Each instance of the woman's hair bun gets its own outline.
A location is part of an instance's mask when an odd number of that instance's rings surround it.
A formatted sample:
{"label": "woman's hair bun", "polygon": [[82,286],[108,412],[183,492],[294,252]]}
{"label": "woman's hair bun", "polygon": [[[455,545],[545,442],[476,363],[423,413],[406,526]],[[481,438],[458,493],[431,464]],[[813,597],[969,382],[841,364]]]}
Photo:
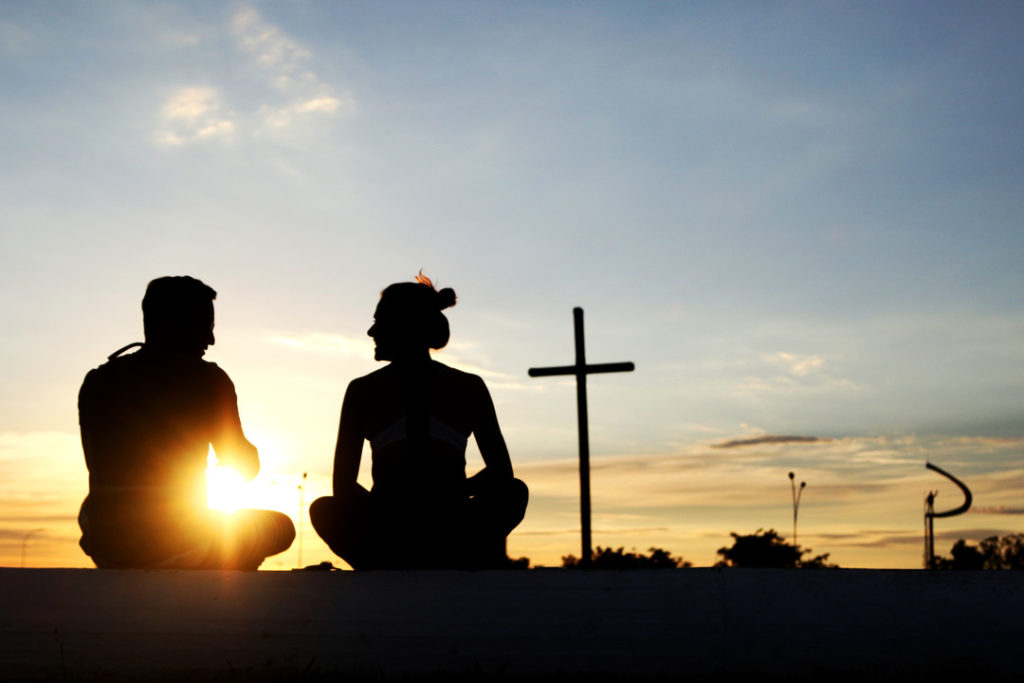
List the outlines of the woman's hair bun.
{"label": "woman's hair bun", "polygon": [[440,311],[455,305],[457,300],[456,295],[453,289],[449,287],[445,287],[437,292],[437,298]]}

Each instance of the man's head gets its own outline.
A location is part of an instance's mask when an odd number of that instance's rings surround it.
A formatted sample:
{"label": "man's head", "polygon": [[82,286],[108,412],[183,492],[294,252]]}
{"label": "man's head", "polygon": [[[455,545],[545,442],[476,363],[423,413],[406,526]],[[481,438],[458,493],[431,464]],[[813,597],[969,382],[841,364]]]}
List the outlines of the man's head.
{"label": "man's head", "polygon": [[152,280],[149,284],[142,302],[146,344],[152,347],[201,357],[208,346],[214,345],[213,335],[214,317],[213,301],[216,297],[216,292],[201,281],[188,276],[168,276]]}

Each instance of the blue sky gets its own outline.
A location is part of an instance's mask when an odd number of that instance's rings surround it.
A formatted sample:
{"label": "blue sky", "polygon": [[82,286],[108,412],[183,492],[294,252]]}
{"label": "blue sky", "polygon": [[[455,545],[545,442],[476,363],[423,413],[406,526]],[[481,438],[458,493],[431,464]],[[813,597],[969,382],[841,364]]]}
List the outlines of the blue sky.
{"label": "blue sky", "polygon": [[[265,456],[264,486],[292,498],[300,472],[310,471],[310,495],[327,490],[340,397],[348,380],[375,368],[364,338],[379,289],[423,270],[461,296],[451,315],[454,342],[438,358],[479,371],[491,387],[517,466],[535,492],[530,514],[509,547],[549,563],[574,551],[574,407],[571,381],[526,378],[526,368],[571,361],[571,307],[586,308],[588,356],[595,362],[634,360],[636,373],[596,377],[590,384],[597,544],[665,547],[707,565],[729,533],[790,524],[788,469],[807,479],[800,540],[846,565],[914,566],[919,562],[920,502],[928,488],[944,486],[921,466],[929,456],[983,490],[977,512],[944,522],[950,532],[1016,531],[1024,440],[1022,237],[1024,9],[1012,3],[175,3],[38,3],[0,2],[0,198],[2,311],[0,423],[0,563],[18,562],[22,536],[34,527],[39,562],[78,563],[73,517],[84,490],[84,468],[76,444],[75,393],[85,371],[142,333],[138,304],[149,278],[191,273],[218,289],[218,344],[209,353],[236,381],[244,424]],[[763,435],[810,435],[827,441],[714,449],[713,444]],[[47,511],[29,514],[26,496]]]}

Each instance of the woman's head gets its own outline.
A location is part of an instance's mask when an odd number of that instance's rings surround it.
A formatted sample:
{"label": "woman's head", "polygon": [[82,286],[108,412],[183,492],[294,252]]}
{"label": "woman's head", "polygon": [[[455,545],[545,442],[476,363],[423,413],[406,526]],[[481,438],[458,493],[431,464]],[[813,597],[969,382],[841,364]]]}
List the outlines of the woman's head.
{"label": "woman's head", "polygon": [[448,343],[450,332],[447,317],[440,311],[456,304],[455,290],[448,288],[437,290],[431,281],[421,272],[413,282],[403,282],[390,285],[382,291],[374,316],[374,323],[367,332],[376,342],[375,356],[376,360],[390,360],[422,354],[429,349],[441,349]]}

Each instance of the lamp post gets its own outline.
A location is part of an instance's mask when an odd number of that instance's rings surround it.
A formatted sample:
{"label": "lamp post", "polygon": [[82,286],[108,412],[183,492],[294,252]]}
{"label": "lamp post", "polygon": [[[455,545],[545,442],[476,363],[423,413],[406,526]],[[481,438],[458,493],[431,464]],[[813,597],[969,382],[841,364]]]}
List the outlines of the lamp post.
{"label": "lamp post", "polygon": [[802,492],[806,486],[806,482],[802,481],[799,486],[799,490],[796,486],[794,472],[790,471],[788,474],[791,484],[793,507],[793,545],[797,546],[797,529],[798,509]]}

